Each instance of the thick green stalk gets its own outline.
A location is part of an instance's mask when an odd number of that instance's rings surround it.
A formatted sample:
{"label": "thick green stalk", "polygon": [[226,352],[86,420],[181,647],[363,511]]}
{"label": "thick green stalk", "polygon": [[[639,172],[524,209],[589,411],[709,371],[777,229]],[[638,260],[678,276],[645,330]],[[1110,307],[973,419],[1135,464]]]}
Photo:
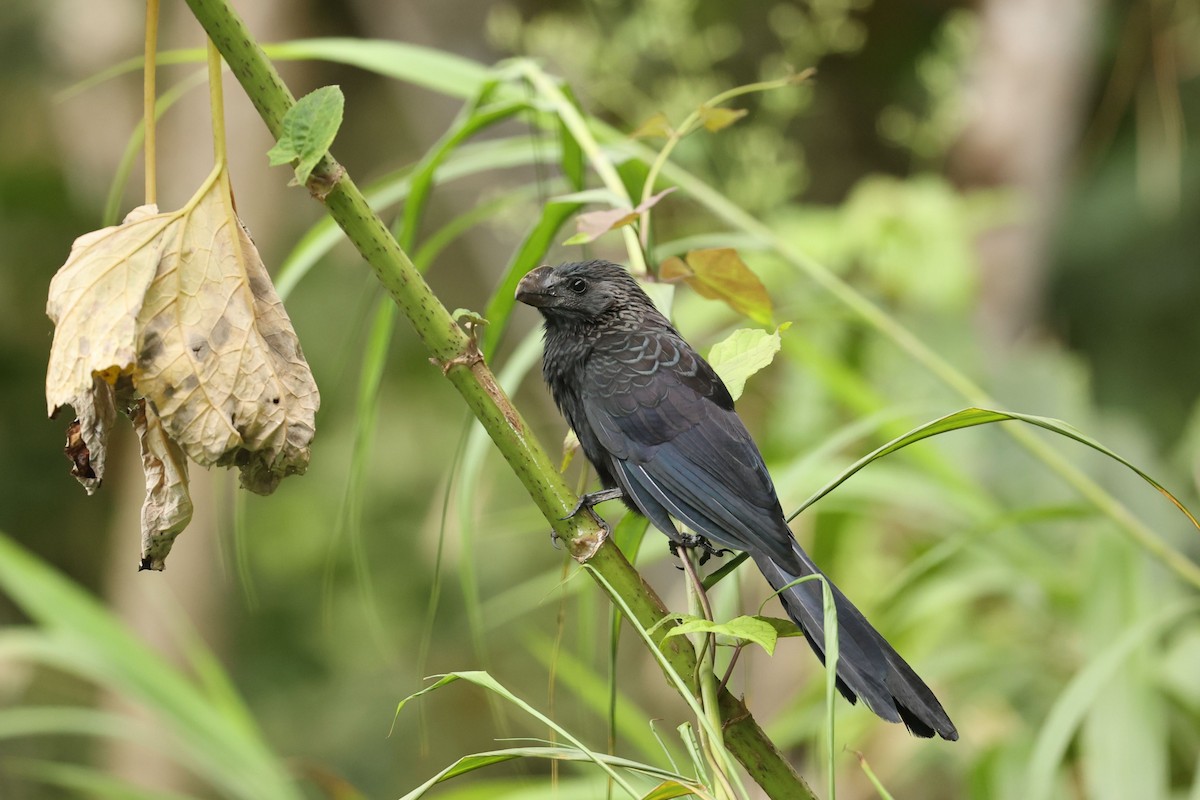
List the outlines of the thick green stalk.
{"label": "thick green stalk", "polygon": [[[310,190],[323,197],[330,214],[362,255],[416,331],[430,355],[467,402],[555,531],[566,541],[573,555],[587,562],[621,596],[636,618],[649,629],[666,614],[663,603],[610,541],[601,541],[602,530],[584,515],[568,520],[561,519],[574,506],[575,498],[544,449],[539,445],[479,354],[475,344],[436,297],[381,220],[375,215],[351,179],[331,156],[325,156],[309,183]],[[273,135],[279,136],[284,115],[295,99],[227,0],[187,0],[189,7],[214,42]],[[726,745],[770,797],[810,799],[814,795],[750,715],[742,701],[723,690],[720,699]],[[654,636],[671,665],[680,674],[695,674],[696,654],[689,644],[675,636],[665,642],[666,625]]]}

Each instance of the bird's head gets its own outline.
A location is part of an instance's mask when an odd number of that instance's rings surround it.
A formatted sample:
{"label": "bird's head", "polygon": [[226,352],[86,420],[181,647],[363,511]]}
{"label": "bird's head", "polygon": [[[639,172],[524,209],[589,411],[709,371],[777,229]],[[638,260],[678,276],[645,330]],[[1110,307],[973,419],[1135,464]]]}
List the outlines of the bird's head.
{"label": "bird's head", "polygon": [[629,273],[619,265],[603,260],[566,263],[556,267],[542,266],[530,271],[518,284],[515,297],[520,302],[538,308],[549,323],[585,324],[599,321],[615,314],[622,317],[655,313],[651,302]]}

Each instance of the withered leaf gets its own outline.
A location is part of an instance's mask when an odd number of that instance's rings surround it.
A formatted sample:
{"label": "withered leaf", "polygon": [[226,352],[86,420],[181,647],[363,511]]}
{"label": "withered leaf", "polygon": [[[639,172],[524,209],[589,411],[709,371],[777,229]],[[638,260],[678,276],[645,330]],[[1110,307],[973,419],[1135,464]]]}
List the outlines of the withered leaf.
{"label": "withered leaf", "polygon": [[583,213],[576,217],[577,233],[565,241],[564,245],[584,244],[594,240],[604,233],[621,228],[634,222],[644,213],[654,206],[666,195],[674,191],[676,187],[670,187],[648,198],[635,208],[616,208]]}
{"label": "withered leaf", "polygon": [[658,276],[662,281],[672,281],[685,280],[694,276],[693,272],[682,259],[677,256],[671,256],[663,261],[660,265]]}
{"label": "withered leaf", "polygon": [[[154,540],[152,561],[160,565],[178,529],[184,503],[176,497],[176,483],[186,492],[186,470],[175,469],[175,448],[203,466],[239,466],[242,485],[258,493],[271,493],[282,477],[306,470],[319,395],[295,333],[256,250],[234,211],[227,176],[221,167],[182,210],[159,214],[153,205],[136,208],[121,225],[89,233],[76,240],[68,260],[51,282],[47,312],[56,325],[47,374],[47,401],[51,415],[68,403],[77,411],[80,435],[94,478],[80,478],[91,492],[101,480],[108,433],[116,410],[145,397],[143,450],[154,454],[156,466],[144,461],[148,484],[168,486],[152,514],[143,516],[143,535]],[[147,451],[147,437],[156,444]]]}
{"label": "withered leaf", "polygon": [[68,426],[65,453],[74,463],[70,473],[79,480],[89,495],[94,494],[101,484],[104,472],[108,438],[116,418],[115,398],[113,388],[100,376],[93,378],[93,390],[82,395],[77,412],[79,416]]}
{"label": "withered leaf", "polygon": [[168,436],[152,406],[142,398],[130,409],[130,418],[139,437],[147,493],[141,512],[142,544],[140,569],[161,570],[175,538],[191,520],[193,509],[188,483],[188,468],[184,452],[175,441]]}
{"label": "withered leaf", "polygon": [[756,275],[742,260],[735,249],[729,248],[713,248],[690,251],[683,260],[673,256],[661,263],[659,272],[660,278],[668,281],[683,280],[698,293],[707,298],[720,300],[751,319],[764,325],[772,325],[773,317],[772,304],[764,286]]}

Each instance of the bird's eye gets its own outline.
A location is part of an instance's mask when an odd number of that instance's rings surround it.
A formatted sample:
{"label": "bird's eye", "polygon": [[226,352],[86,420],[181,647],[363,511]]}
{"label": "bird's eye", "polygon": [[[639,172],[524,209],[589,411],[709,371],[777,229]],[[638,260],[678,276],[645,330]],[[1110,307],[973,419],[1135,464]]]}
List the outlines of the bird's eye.
{"label": "bird's eye", "polygon": [[585,292],[587,288],[587,282],[581,278],[574,278],[568,282],[568,288],[573,292],[577,294],[581,294]]}

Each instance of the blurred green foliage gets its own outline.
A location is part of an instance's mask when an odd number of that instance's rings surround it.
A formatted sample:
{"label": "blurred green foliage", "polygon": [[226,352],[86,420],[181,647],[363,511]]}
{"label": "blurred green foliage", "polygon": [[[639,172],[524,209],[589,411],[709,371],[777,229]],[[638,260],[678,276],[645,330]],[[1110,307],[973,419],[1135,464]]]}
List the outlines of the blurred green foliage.
{"label": "blurred green foliage", "polygon": [[[498,457],[483,446],[463,455],[467,413],[402,325],[381,356],[369,311],[380,292],[345,245],[320,259],[287,301],[324,396],[312,469],[269,498],[235,496],[225,477],[212,474],[211,524],[186,532],[165,575],[135,575],[136,533],[125,510],[140,481],[129,441],[101,495],[85,500],[60,457],[62,420],[46,423],[41,388],[50,328],[42,313],[46,285],[77,234],[96,226],[105,202],[50,95],[83,75],[65,69],[53,5],[17,0],[0,20],[0,104],[0,164],[0,528],[131,620],[138,616],[117,587],[155,581],[198,626],[254,721],[219,706],[300,776],[310,797],[339,775],[367,796],[399,796],[464,754],[494,749],[499,736],[546,737],[545,729],[496,710],[466,686],[435,693],[391,724],[396,705],[432,673],[482,668],[593,747],[603,750],[608,607],[548,542],[544,524]],[[974,249],[979,233],[1013,223],[1023,200],[1002,190],[962,190],[944,170],[963,119],[962,78],[979,36],[979,15],[950,3],[809,2],[750,5],[701,0],[596,0],[590,3],[471,5],[486,22],[490,61],[512,54],[536,55],[570,82],[585,109],[628,131],[659,111],[675,122],[717,91],[816,64],[816,82],[744,99],[749,115],[722,133],[687,138],[672,159],[853,284],[1012,409],[1064,419],[1120,452],[1196,505],[1199,371],[1193,369],[1200,291],[1200,173],[1192,144],[1200,127],[1200,18],[1191,4],[1150,0],[1105,8],[1084,136],[1065,182],[1045,294],[1042,333],[999,355],[971,321],[980,293]],[[839,743],[862,753],[896,797],[1197,797],[1200,732],[1200,626],[1188,591],[999,431],[978,429],[935,439],[873,465],[803,515],[794,527],[812,555],[942,695],[965,738],[955,745],[914,741],[860,709],[839,705]],[[764,449],[786,507],[794,506],[860,455],[914,425],[964,403],[776,256],[748,247],[741,254],[768,286],[777,319],[793,321],[774,366],[750,379],[739,405]],[[375,75],[312,63],[295,89],[337,82],[346,90],[345,161],[360,181],[418,161],[450,123],[454,106],[427,94],[398,96]],[[734,684],[805,775],[820,776],[821,669],[803,644],[782,641],[774,658],[746,654]],[[539,209],[523,197],[433,259],[428,277],[449,307],[485,308],[509,255]],[[98,677],[67,662],[35,671],[0,645],[0,722],[38,705],[90,707],[109,691],[130,695],[125,672]],[[0,738],[0,797],[80,796],[65,769],[39,781],[26,759],[107,769],[109,752],[85,736]],[[647,732],[650,719],[663,739],[687,713],[663,696],[660,674],[631,641],[621,643],[619,753],[662,764]],[[418,245],[469,208],[510,192],[552,195],[554,136],[537,133],[527,145],[544,164],[436,186]],[[273,186],[277,217],[238,202],[268,259],[280,264],[320,211],[267,167],[264,145],[236,180]],[[565,765],[552,796],[544,763],[519,761],[440,791],[437,797],[603,797],[604,783]],[[1169,541],[1200,559],[1195,532],[1124,469],[1062,439],[1058,448]],[[746,323],[724,305],[678,290],[674,311],[682,331],[704,349]],[[656,209],[657,243],[665,254],[675,238],[721,235],[725,226],[677,196]],[[304,32],[405,37],[348,4],[315,5]],[[0,598],[4,643],[55,635],[55,610]],[[564,429],[533,373],[514,394],[544,443],[559,442]],[[652,534],[638,563],[673,605],[683,604],[678,577]],[[713,600],[725,618],[756,609],[766,589],[741,577],[720,586]],[[837,754],[839,795],[874,796],[853,755]],[[177,789],[198,796],[234,796],[176,751],[190,776]],[[359,371],[372,355],[386,359],[376,398],[364,406]],[[535,321],[520,311],[494,362],[503,368]],[[1175,56],[1171,74],[1154,71],[1146,30]],[[114,111],[90,124],[132,131],[137,115]],[[207,142],[163,159],[206,160]],[[1178,107],[1183,139],[1171,144],[1169,108]],[[484,42],[432,41],[480,55]],[[172,576],[194,573],[207,589],[198,593]],[[436,32],[443,9],[420,7]],[[576,257],[580,250],[555,247],[547,260]],[[142,697],[152,726],[164,707]],[[119,147],[92,157],[116,165]],[[163,69],[164,87],[188,74]],[[132,75],[120,90],[137,97]]]}

